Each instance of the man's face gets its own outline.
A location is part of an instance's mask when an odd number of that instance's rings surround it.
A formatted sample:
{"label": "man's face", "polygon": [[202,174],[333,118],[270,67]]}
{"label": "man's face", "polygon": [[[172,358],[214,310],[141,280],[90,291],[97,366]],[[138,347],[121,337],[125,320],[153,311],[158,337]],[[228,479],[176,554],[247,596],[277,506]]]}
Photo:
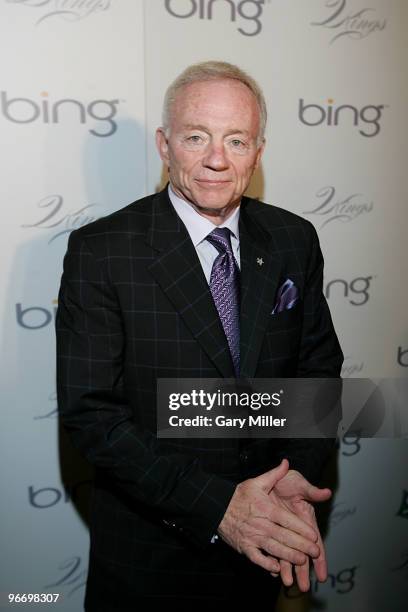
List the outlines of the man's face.
{"label": "man's face", "polygon": [[170,119],[169,133],[167,139],[162,129],[157,130],[157,143],[161,158],[168,167],[171,184],[177,195],[191,203],[200,213],[216,222],[220,222],[238,205],[254,171],[258,165],[263,149],[263,144],[258,147],[257,140],[259,133],[259,110],[254,94],[243,84],[237,80],[226,79],[211,81],[195,82],[180,89],[174,102]]}

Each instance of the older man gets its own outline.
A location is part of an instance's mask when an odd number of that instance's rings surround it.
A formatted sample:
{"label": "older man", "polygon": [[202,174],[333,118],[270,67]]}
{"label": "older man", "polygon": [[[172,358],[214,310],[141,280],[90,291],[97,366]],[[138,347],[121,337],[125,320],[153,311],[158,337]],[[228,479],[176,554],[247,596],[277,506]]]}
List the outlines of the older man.
{"label": "older man", "polygon": [[[235,66],[221,62],[208,62],[189,67],[169,86],[164,103],[163,126],[157,130],[157,147],[169,173],[169,185],[160,193],[145,198],[72,233],[64,263],[57,316],[58,396],[61,418],[74,443],[96,468],[90,520],[91,548],[85,607],[92,612],[136,610],[138,604],[252,601],[264,599],[273,605],[280,583],[270,573],[291,585],[294,571],[301,590],[309,589],[309,559],[313,560],[317,578],[324,580],[327,572],[323,546],[311,504],[329,498],[330,491],[314,487],[331,446],[325,440],[165,440],[156,438],[156,384],[158,378],[277,377],[338,377],[343,358],[322,291],[322,257],[314,229],[308,222],[289,212],[247,198],[243,195],[263,153],[266,110],[263,94],[252,78]],[[298,291],[295,307],[276,312],[274,307],[280,287],[290,277]]]}

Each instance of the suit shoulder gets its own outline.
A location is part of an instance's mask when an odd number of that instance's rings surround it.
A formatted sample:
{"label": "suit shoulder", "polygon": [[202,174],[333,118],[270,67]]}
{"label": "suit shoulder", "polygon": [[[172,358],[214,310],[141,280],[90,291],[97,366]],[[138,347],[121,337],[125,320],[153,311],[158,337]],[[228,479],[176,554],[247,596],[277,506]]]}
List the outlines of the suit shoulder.
{"label": "suit shoulder", "polygon": [[97,242],[102,238],[105,240],[119,237],[123,237],[127,234],[138,235],[136,234],[145,235],[151,221],[151,209],[153,201],[157,194],[153,194],[135,201],[109,214],[93,221],[71,232],[70,237],[70,242],[81,242],[85,240],[88,242]]}
{"label": "suit shoulder", "polygon": [[266,232],[271,233],[276,232],[276,230],[283,230],[290,231],[291,229],[298,234],[303,233],[308,240],[313,240],[317,239],[317,234],[314,225],[308,220],[293,212],[278,206],[252,199],[247,199],[246,202],[247,211]]}

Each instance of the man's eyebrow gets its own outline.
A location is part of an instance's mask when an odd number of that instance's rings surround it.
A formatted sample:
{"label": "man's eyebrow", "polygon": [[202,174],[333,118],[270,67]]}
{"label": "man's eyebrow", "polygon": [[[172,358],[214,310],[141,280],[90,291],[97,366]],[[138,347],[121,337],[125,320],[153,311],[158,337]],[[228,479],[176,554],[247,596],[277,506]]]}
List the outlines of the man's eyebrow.
{"label": "man's eyebrow", "polygon": [[[182,126],[184,130],[195,129],[209,133],[209,127],[201,124],[186,124]],[[231,129],[225,134],[227,135],[236,134],[240,134],[248,136],[249,134],[248,130],[244,130],[237,128],[235,129]]]}
{"label": "man's eyebrow", "polygon": [[201,124],[184,124],[183,127],[183,129],[197,129],[203,131],[208,131],[208,127],[205,126]]}

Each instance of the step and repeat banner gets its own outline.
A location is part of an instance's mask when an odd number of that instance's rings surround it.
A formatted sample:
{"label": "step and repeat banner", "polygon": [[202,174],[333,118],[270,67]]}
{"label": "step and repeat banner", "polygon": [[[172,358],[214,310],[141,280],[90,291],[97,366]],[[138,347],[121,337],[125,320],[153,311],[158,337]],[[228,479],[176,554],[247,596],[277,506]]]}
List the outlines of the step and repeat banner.
{"label": "step and repeat banner", "polygon": [[[38,610],[55,605],[63,612],[82,611],[88,554],[87,508],[92,474],[59,428],[56,408],[54,319],[63,258],[69,232],[160,188],[167,179],[155,149],[154,133],[161,120],[161,105],[166,86],[190,63],[214,58],[236,63],[255,77],[263,88],[268,104],[267,146],[263,162],[251,184],[250,195],[296,212],[316,225],[325,259],[324,289],[345,356],[343,377],[407,377],[408,359],[406,236],[408,228],[406,165],[408,89],[406,80],[408,9],[407,0],[0,0],[0,123],[2,231],[1,246],[1,389],[3,424],[1,430],[1,609],[24,609],[28,604],[8,604],[7,593],[60,593],[59,602],[36,602]],[[312,580],[311,594],[302,597],[293,588],[281,594],[280,611],[380,612],[406,610],[408,594],[408,456],[406,440],[365,440],[356,435],[343,438],[324,479],[335,491],[330,513],[323,513],[330,574],[325,585]]]}

